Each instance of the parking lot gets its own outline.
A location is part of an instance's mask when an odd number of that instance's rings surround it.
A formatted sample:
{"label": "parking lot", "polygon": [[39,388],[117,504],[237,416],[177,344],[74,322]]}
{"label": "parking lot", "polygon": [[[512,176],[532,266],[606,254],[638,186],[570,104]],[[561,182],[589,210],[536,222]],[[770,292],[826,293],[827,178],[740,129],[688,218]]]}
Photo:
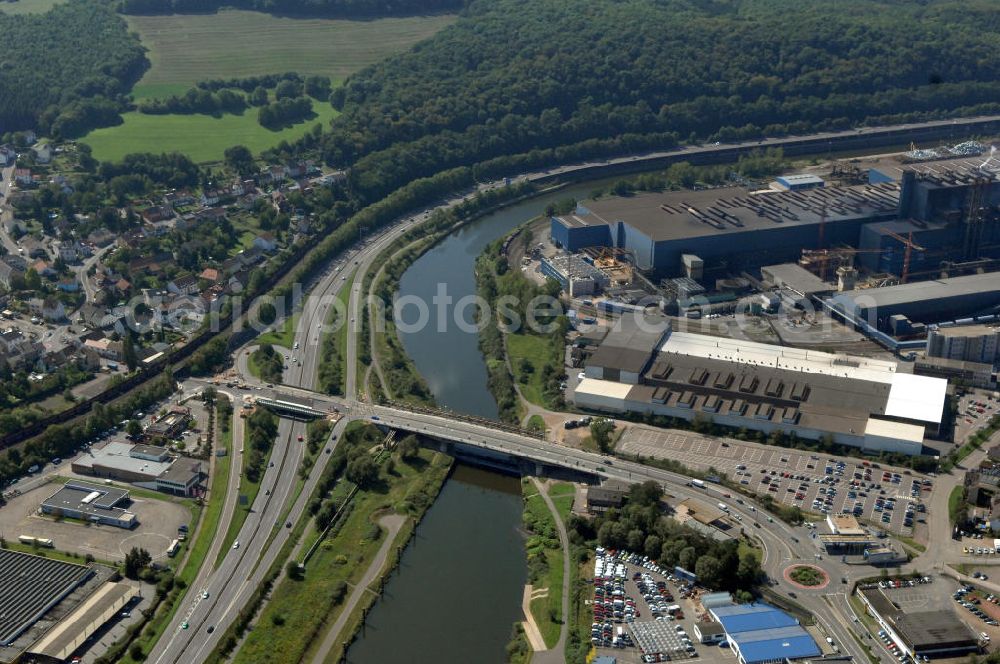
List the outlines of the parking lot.
{"label": "parking lot", "polygon": [[[0,531],[13,542],[21,535],[50,539],[57,550],[85,555],[90,554],[99,560],[114,562],[123,560],[125,554],[133,547],[145,548],[154,559],[163,559],[173,539],[177,537],[178,527],[191,522],[191,514],[187,507],[165,496],[162,500],[133,495],[131,504],[127,509],[136,514],[139,525],[130,531],[109,525],[87,524],[65,520],[58,520],[38,514],[39,504],[59,488],[56,480],[25,491],[9,500],[0,510]],[[126,484],[122,488],[131,489]]]}
{"label": "parking lot", "polygon": [[882,529],[899,535],[912,536],[916,527],[926,520],[925,505],[929,504],[934,480],[919,473],[852,458],[770,446],[756,443],[706,436],[692,432],[663,430],[631,425],[624,433],[617,448],[620,454],[677,460],[693,470],[707,471],[711,468],[724,473],[750,491],[762,495],[769,495],[776,501],[818,514],[849,513]]}
{"label": "parking lot", "polygon": [[599,653],[612,656],[624,664],[659,661],[682,661],[715,664],[736,659],[730,649],[700,644],[693,635],[697,606],[690,585],[666,572],[651,562],[626,552],[607,552],[598,548],[597,559],[602,562],[595,564],[594,598],[591,604],[594,612],[591,641]]}
{"label": "parking lot", "polygon": [[972,390],[959,398],[958,410],[955,419],[955,434],[954,439],[956,443],[962,443],[971,435],[987,425],[992,417],[1000,411],[1000,401],[994,396],[995,392],[980,390]]}

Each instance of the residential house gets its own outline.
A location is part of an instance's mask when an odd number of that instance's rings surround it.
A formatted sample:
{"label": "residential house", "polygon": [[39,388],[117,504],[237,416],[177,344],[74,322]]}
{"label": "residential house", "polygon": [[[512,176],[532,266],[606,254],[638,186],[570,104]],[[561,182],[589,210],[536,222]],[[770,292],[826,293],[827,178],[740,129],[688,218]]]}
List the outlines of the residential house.
{"label": "residential house", "polygon": [[282,212],[287,211],[290,207],[284,194],[284,193],[279,190],[275,190],[270,195],[272,207],[278,212]]}
{"label": "residential house", "polygon": [[34,237],[30,236],[21,239],[21,247],[24,251],[24,255],[29,258],[48,258],[49,254],[45,246],[41,241]]}
{"label": "residential house", "polygon": [[11,329],[0,334],[0,360],[6,363],[11,370],[16,371],[28,370],[32,368],[45,351],[44,346],[40,343],[32,341],[16,329]]}
{"label": "residential house", "polygon": [[14,179],[17,184],[21,186],[29,186],[33,184],[33,178],[31,170],[27,168],[17,168],[14,172]]}
{"label": "residential house", "polygon": [[18,281],[23,278],[27,265],[23,258],[11,254],[0,259],[0,284],[9,290],[13,283]]}
{"label": "residential house", "polygon": [[241,271],[231,276],[226,285],[226,291],[231,294],[236,294],[240,293],[245,289],[249,275],[247,271]]}
{"label": "residential house", "polygon": [[126,296],[129,292],[132,286],[130,282],[124,278],[120,278],[114,282],[113,287],[117,294],[121,296]]}
{"label": "residential house", "polygon": [[270,165],[261,172],[261,181],[268,182],[281,182],[285,176],[285,171],[284,167],[276,165]]}
{"label": "residential house", "polygon": [[209,209],[200,210],[194,214],[195,220],[199,222],[208,221],[218,221],[226,217],[227,211],[223,208],[207,208]]}
{"label": "residential house", "polygon": [[18,236],[22,235],[27,231],[22,221],[11,217],[4,220],[2,224],[3,231],[9,235]]}
{"label": "residential house", "polygon": [[100,328],[102,320],[107,313],[107,309],[90,302],[85,302],[76,313],[75,319],[91,329],[96,329]]}
{"label": "residential house", "polygon": [[96,352],[100,357],[115,361],[120,361],[123,356],[124,345],[122,341],[114,341],[108,338],[96,340],[90,339],[84,342],[84,347],[89,348]]}
{"label": "residential house", "polygon": [[213,268],[205,268],[199,276],[199,279],[203,279],[210,282],[213,285],[220,283],[223,277],[223,276],[219,269]]}
{"label": "residential house", "polygon": [[174,216],[173,211],[170,207],[162,205],[154,205],[141,210],[140,215],[145,222],[150,223],[155,223],[170,219]]}
{"label": "residential house", "polygon": [[198,292],[198,278],[189,273],[184,273],[167,283],[167,290],[176,295],[190,295]]}
{"label": "residential house", "polygon": [[87,241],[96,247],[103,248],[111,244],[115,240],[116,236],[113,232],[105,228],[101,228],[91,232],[87,237]]}
{"label": "residential house", "polygon": [[254,246],[266,252],[273,252],[277,250],[278,244],[274,236],[269,232],[263,232],[256,237],[253,242]]}
{"label": "residential house", "polygon": [[35,161],[39,164],[47,164],[51,162],[53,151],[50,143],[45,143],[36,145],[32,148],[35,157]]}
{"label": "residential house", "polygon": [[5,144],[6,145],[0,145],[0,167],[7,167],[13,165],[16,161],[16,152],[13,147],[13,146]]}
{"label": "residential house", "polygon": [[57,241],[54,245],[57,256],[66,263],[75,263],[88,256],[93,252],[78,241],[67,242],[63,241]]}
{"label": "residential house", "polygon": [[39,260],[31,264],[31,268],[35,270],[36,273],[43,277],[49,278],[57,276],[57,273],[46,260]]}
{"label": "residential house", "polygon": [[39,298],[32,298],[29,302],[29,309],[33,315],[40,316],[48,321],[57,322],[61,322],[66,320],[66,314],[65,309],[61,301],[50,296],[43,299]]}
{"label": "residential house", "polygon": [[199,199],[200,204],[205,207],[215,206],[232,197],[231,193],[225,189],[205,189]]}
{"label": "residential house", "polygon": [[74,293],[80,291],[80,283],[76,279],[71,277],[71,278],[60,280],[57,285],[57,289],[64,292]]}
{"label": "residential house", "polygon": [[195,204],[196,200],[194,196],[187,190],[181,190],[183,191],[170,192],[164,195],[163,199],[164,205],[168,206],[172,208],[190,206]]}

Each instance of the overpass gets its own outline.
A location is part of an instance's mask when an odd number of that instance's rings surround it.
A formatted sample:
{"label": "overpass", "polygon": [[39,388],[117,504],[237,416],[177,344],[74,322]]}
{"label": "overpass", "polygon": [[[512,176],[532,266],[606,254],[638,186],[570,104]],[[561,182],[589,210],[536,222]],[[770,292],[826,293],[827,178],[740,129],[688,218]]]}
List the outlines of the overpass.
{"label": "overpass", "polygon": [[282,398],[260,397],[255,398],[257,405],[273,409],[294,418],[307,419],[313,419],[326,416],[328,411],[318,410],[308,403],[305,403],[298,399],[292,399],[284,395]]}

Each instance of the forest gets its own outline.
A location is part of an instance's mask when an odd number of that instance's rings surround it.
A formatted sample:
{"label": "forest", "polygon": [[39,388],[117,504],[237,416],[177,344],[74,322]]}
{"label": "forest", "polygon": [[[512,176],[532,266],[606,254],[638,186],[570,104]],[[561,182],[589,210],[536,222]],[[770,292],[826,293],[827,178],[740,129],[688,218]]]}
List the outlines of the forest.
{"label": "forest", "polygon": [[101,0],[76,0],[59,4],[49,12],[41,14],[9,15],[0,12],[0,43],[5,51],[0,56],[0,133],[31,128],[42,133],[74,138],[94,126],[116,123],[123,103],[122,97],[142,75],[148,65],[143,50],[136,36],[129,34],[125,21],[115,13],[109,4]]}
{"label": "forest", "polygon": [[465,0],[121,0],[120,11],[127,14],[149,15],[179,13],[202,13],[215,11],[223,7],[253,10],[282,15],[298,16],[363,17],[414,15],[458,10],[465,4]]}
{"label": "forest", "polygon": [[[676,140],[724,141],[882,122],[906,122],[922,118],[1000,110],[1000,59],[997,54],[1000,11],[987,0],[846,0],[836,3],[802,3],[789,0],[628,0],[479,0],[470,4],[459,21],[413,49],[355,74],[333,91],[332,102],[343,112],[318,144],[329,165],[353,166],[351,184],[364,201],[372,202],[415,178],[449,168],[494,160],[493,174],[563,155],[572,158],[669,145]],[[299,147],[313,149],[313,137],[306,137]]]}

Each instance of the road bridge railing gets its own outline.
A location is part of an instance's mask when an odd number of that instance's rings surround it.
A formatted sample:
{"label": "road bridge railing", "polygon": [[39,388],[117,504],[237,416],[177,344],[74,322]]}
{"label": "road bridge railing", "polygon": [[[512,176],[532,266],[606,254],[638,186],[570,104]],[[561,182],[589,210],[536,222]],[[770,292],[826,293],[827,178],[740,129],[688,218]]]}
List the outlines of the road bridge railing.
{"label": "road bridge railing", "polygon": [[380,400],[378,405],[389,408],[427,415],[437,416],[519,435],[545,441],[544,431],[523,428],[516,425],[512,425],[486,418],[454,412],[450,410],[427,407],[391,400]]}

